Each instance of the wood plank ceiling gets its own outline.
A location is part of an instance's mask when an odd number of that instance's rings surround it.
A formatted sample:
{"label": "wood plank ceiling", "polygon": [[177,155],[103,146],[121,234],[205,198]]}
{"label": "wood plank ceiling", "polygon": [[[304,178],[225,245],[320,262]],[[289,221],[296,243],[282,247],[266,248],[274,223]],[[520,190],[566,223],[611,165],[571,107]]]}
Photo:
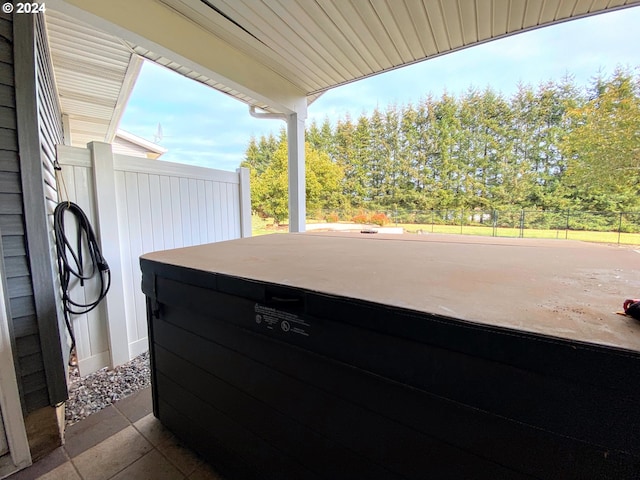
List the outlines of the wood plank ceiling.
{"label": "wood plank ceiling", "polygon": [[[350,82],[508,35],[568,20],[616,9],[640,5],[638,0],[159,0],[174,11],[260,61],[303,90],[310,103],[326,90]],[[135,52],[154,60],[154,54],[138,47]],[[227,88],[227,92],[248,103],[256,103]],[[224,91],[224,85],[211,85]],[[199,76],[191,71],[191,77]]]}

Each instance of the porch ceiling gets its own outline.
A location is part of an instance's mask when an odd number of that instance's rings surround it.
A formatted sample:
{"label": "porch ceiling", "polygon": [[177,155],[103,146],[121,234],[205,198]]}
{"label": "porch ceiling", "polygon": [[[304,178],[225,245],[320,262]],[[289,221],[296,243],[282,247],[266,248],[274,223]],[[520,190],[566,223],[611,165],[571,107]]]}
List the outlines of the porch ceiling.
{"label": "porch ceiling", "polygon": [[67,123],[65,135],[71,137],[70,145],[83,147],[90,141],[112,141],[125,106],[138,74],[142,61],[122,40],[97,30],[61,13],[49,9],[45,16],[54,74],[62,113]]}
{"label": "porch ceiling", "polygon": [[165,5],[275,70],[310,96],[336,86],[493,39],[566,20],[640,3],[627,0],[343,0],[159,0]]}
{"label": "porch ceiling", "polygon": [[134,2],[127,0],[54,0],[55,2],[97,18],[120,31],[138,54],[163,64],[236,97],[244,102],[273,110],[296,110],[294,98],[302,96],[309,103],[330,88],[470,46],[520,32],[572,19],[640,4],[640,0],[327,0],[138,0]]}

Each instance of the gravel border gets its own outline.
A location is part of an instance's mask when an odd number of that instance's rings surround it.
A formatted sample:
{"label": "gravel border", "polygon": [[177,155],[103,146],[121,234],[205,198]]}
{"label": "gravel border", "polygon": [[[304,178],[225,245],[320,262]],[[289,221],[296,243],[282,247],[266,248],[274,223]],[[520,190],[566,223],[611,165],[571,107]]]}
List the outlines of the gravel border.
{"label": "gravel border", "polygon": [[146,352],[128,362],[113,369],[106,367],[81,378],[77,367],[69,367],[69,398],[65,403],[65,416],[66,426],[72,425],[92,414],[150,385],[150,375],[149,354]]}

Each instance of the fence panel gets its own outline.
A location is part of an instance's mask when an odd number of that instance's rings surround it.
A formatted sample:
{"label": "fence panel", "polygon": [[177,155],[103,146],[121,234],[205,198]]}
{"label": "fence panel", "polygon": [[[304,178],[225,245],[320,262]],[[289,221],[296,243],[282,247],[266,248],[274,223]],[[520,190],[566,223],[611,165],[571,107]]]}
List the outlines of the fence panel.
{"label": "fence panel", "polygon": [[[240,215],[251,215],[241,207],[249,196],[248,175],[240,169],[235,173],[121,155],[113,155],[111,172],[98,172],[99,175],[113,175],[115,205],[119,243],[119,259],[121,267],[122,301],[126,326],[125,338],[109,338],[110,323],[108,311],[103,304],[92,314],[74,317],[73,322],[78,345],[77,350],[81,374],[85,375],[105,366],[114,366],[138,355],[148,349],[145,299],[140,289],[141,275],[139,264],[140,255],[152,251],[232,239],[250,235],[246,228],[247,220]],[[57,154],[69,189],[69,199],[79,205],[85,211],[98,232],[115,227],[107,225],[98,225],[101,216],[93,199],[96,195],[92,172],[93,166],[90,150],[60,146]],[[127,359],[114,359],[114,342],[126,342]],[[90,296],[91,292],[77,285],[73,294]]]}
{"label": "fence panel", "polygon": [[[76,351],[80,370],[84,372],[92,372],[110,364],[110,354],[107,327],[105,320],[105,305],[102,303],[95,309],[85,314],[71,316],[72,326],[76,340]],[[61,195],[60,200],[70,200],[82,207],[92,225],[96,225],[93,173],[90,152],[85,149],[78,149],[67,153],[62,171],[62,177],[68,193],[68,198],[64,197],[64,191],[59,191]],[[75,281],[72,285],[71,296],[72,300],[82,303],[94,300],[98,294],[98,288],[95,282],[88,282],[82,288]],[[66,217],[65,228],[67,236],[71,239],[75,238],[77,231],[76,225]]]}

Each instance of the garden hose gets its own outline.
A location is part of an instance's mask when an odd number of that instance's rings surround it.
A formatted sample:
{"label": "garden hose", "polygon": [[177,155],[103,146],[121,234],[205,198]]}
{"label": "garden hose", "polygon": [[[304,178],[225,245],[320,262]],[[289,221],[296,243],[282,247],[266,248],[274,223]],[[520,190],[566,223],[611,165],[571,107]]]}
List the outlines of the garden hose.
{"label": "garden hose", "polygon": [[[57,257],[58,272],[61,284],[64,316],[66,325],[71,340],[70,355],[76,345],[75,337],[69,316],[69,314],[79,315],[87,313],[96,308],[108,292],[111,282],[111,273],[107,262],[103,257],[94,232],[86,215],[78,205],[72,202],[66,201],[58,203],[54,211],[54,229]],[[96,275],[99,279],[99,293],[96,299],[86,303],[82,303],[72,300],[70,294],[70,287],[73,279],[78,279],[81,286]],[[76,220],[77,231],[75,241],[75,250],[68,238],[65,229],[65,215],[68,211]],[[91,269],[85,273],[85,248],[87,249]]]}

